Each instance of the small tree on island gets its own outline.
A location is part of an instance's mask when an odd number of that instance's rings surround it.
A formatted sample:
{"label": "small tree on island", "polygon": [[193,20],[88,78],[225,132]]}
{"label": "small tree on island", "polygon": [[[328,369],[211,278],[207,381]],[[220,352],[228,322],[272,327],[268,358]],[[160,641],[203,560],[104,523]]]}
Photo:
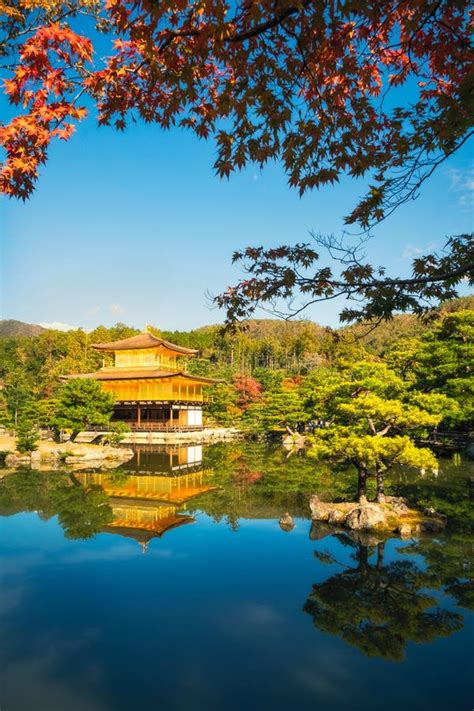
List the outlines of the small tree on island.
{"label": "small tree on island", "polygon": [[91,426],[108,426],[112,415],[114,406],[114,400],[112,396],[104,391],[98,382],[88,379],[75,378],[67,381],[61,392],[52,416],[50,423],[55,430],[72,430],[71,440],[74,440],[78,433]]}
{"label": "small tree on island", "polygon": [[396,464],[418,468],[437,468],[437,460],[430,450],[418,447],[412,439],[425,433],[441,421],[443,411],[453,410],[454,405],[446,396],[437,394],[422,394],[410,391],[409,386],[383,363],[376,361],[365,361],[352,364],[345,362],[339,363],[339,367],[321,371],[313,395],[315,415],[327,423],[310,437],[311,444],[309,455],[317,459],[348,465],[352,464],[358,471],[358,485],[357,498],[361,504],[367,502],[367,479],[373,475],[376,479],[376,499],[379,504],[385,501],[384,481],[386,471]]}

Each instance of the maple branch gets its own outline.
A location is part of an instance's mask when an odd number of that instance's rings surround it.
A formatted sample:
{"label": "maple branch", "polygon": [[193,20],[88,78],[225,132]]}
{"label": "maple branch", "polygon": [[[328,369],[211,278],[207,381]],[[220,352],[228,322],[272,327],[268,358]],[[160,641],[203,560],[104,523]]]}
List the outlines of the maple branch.
{"label": "maple branch", "polygon": [[[413,286],[419,286],[431,283],[435,283],[461,277],[468,274],[474,270],[474,257],[473,261],[456,269],[446,271],[436,276],[417,277],[415,278],[375,279],[367,281],[359,281],[351,282],[351,286],[355,288],[363,288],[369,285],[374,287],[381,286],[398,286],[402,287]],[[328,280],[329,284],[340,287],[347,286],[347,282],[334,280]]]}
{"label": "maple branch", "polygon": [[[313,264],[319,259],[319,255],[306,244],[266,250],[249,247],[242,253],[234,254],[234,261],[244,261],[244,271],[252,276],[244,280],[214,299],[214,303],[227,311],[227,324],[231,325],[242,318],[248,318],[257,308],[283,300],[287,302],[287,313],[273,308],[275,314],[288,319],[295,317],[311,305],[343,296],[348,300],[362,304],[358,310],[344,308],[340,316],[343,321],[368,321],[372,331],[382,320],[390,319],[395,311],[410,311],[421,314],[431,308],[434,300],[440,302],[457,296],[455,287],[464,276],[474,282],[474,247],[471,234],[451,238],[446,244],[444,253],[428,255],[413,260],[412,277],[386,277],[384,268],[379,268],[378,272],[369,264],[362,264],[357,254],[357,247],[344,250],[340,241],[332,245],[328,237],[319,241],[328,248],[331,256],[344,265],[344,269],[339,276],[333,275],[331,268],[325,267],[312,271]],[[298,293],[303,302],[297,309],[292,309],[292,303]],[[343,256],[335,256],[340,251]]]}
{"label": "maple branch", "polygon": [[460,44],[464,47],[469,49],[469,43],[465,42],[461,35],[452,27],[442,20],[436,19],[435,22],[439,25],[443,27],[449,32],[454,35]]}
{"label": "maple branch", "polygon": [[[273,18],[254,27],[248,30],[242,31],[232,35],[225,36],[219,39],[213,38],[218,43],[238,43],[258,36],[280,25],[287,19],[293,15],[300,13],[317,0],[305,0],[298,5],[290,7],[274,16]],[[202,34],[202,30],[194,29],[186,30],[169,30],[167,38],[160,47],[159,51],[162,52],[171,43],[174,38],[187,37],[197,37]]]}
{"label": "maple branch", "polygon": [[237,42],[252,38],[261,34],[283,23],[288,17],[301,12],[316,0],[305,0],[296,6],[291,7],[286,10],[279,13],[272,19],[258,25],[252,29],[229,37],[227,41],[232,42]]}

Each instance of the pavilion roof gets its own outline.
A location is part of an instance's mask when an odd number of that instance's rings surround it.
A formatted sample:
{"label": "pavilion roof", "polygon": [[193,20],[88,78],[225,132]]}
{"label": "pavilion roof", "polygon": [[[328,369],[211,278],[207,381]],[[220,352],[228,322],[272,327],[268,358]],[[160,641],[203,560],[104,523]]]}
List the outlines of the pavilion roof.
{"label": "pavilion roof", "polygon": [[217,383],[222,381],[217,379],[194,375],[190,375],[181,371],[164,371],[153,367],[133,368],[115,368],[105,368],[95,372],[89,373],[82,373],[59,376],[63,379],[92,379],[102,381],[129,380],[142,379],[158,379],[180,377],[196,383],[209,384]]}
{"label": "pavilion roof", "polygon": [[160,525],[140,524],[136,522],[128,524],[124,521],[113,522],[100,530],[103,532],[110,533],[132,538],[140,542],[147,542],[153,538],[160,538],[168,531],[186,524],[195,523],[196,519],[194,517],[186,515],[179,515],[172,519],[163,520]]}
{"label": "pavilion roof", "polygon": [[199,351],[171,343],[148,332],[144,332],[135,336],[115,341],[93,344],[92,347],[97,350],[112,352],[120,350],[131,350],[151,348],[162,346],[167,349],[183,355],[195,355]]}

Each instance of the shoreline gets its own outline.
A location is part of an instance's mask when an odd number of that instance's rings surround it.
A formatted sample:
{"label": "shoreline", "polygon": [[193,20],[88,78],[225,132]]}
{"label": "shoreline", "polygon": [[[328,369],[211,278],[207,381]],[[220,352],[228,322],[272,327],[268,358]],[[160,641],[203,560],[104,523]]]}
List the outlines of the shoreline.
{"label": "shoreline", "polygon": [[113,468],[131,459],[134,455],[133,450],[127,447],[73,442],[68,441],[59,443],[49,440],[40,440],[32,453],[19,453],[16,449],[16,438],[4,434],[0,439],[0,452],[4,455],[3,462],[6,469],[13,468],[29,467],[40,470],[49,470],[62,467],[80,468],[84,466],[92,467]]}
{"label": "shoreline", "polygon": [[[231,441],[242,437],[242,432],[235,428],[209,428],[197,431],[177,432],[154,431],[146,432],[125,432],[119,445],[156,444],[193,444],[210,443],[222,441]],[[98,437],[110,434],[106,429],[102,431],[83,431],[78,434],[75,441],[78,443],[89,443],[94,439]]]}

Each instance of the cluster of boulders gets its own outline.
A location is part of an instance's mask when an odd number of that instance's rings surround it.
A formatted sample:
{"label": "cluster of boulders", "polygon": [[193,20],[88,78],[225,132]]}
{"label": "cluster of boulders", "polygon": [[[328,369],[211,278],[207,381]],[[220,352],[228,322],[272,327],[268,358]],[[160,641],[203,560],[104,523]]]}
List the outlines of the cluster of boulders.
{"label": "cluster of boulders", "polygon": [[354,531],[375,531],[387,533],[392,532],[399,534],[403,538],[425,532],[434,532],[444,529],[447,524],[447,517],[431,508],[421,512],[409,508],[407,500],[402,497],[386,497],[384,503],[379,503],[366,501],[354,503],[345,502],[341,503],[326,503],[320,500],[317,495],[312,495],[309,502],[313,521],[325,523]]}
{"label": "cluster of boulders", "polygon": [[242,432],[235,428],[205,428],[207,429],[185,432],[168,432],[164,431],[136,432],[128,432],[123,435],[122,442],[129,444],[175,444],[179,445],[190,444],[203,444],[224,441],[230,441],[244,437]]}
{"label": "cluster of boulders", "polygon": [[38,449],[28,454],[20,454],[14,451],[7,454],[4,461],[6,466],[12,468],[26,466],[34,468],[42,468],[47,467],[53,469],[63,465],[79,468],[82,466],[107,468],[112,467],[129,460],[133,457],[133,450],[123,447],[77,444],[66,442],[50,446],[40,445]]}

